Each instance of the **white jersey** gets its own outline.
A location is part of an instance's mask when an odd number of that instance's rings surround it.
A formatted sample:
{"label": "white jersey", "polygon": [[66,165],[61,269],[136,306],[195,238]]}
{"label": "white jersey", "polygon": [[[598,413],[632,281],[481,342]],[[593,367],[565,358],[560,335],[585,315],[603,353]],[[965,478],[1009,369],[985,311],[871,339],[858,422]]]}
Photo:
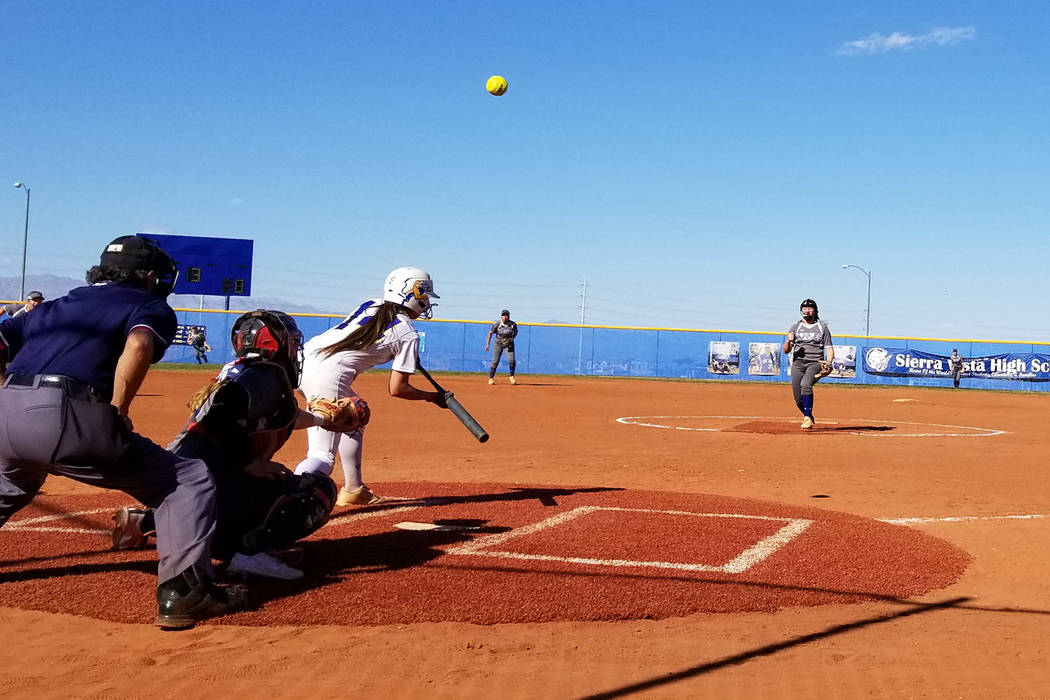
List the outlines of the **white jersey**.
{"label": "white jersey", "polygon": [[[381,299],[372,299],[364,303],[337,325],[310,339],[304,346],[303,386],[312,385],[323,376],[329,379],[335,379],[340,386],[348,388],[358,373],[392,360],[392,369],[403,373],[414,374],[417,367],[419,343],[419,335],[408,316],[400,312],[379,339],[369,347],[359,350],[346,350],[327,357],[319,354],[320,350],[344,339],[363,325],[371,321],[383,302]],[[329,393],[320,395],[334,396]]]}

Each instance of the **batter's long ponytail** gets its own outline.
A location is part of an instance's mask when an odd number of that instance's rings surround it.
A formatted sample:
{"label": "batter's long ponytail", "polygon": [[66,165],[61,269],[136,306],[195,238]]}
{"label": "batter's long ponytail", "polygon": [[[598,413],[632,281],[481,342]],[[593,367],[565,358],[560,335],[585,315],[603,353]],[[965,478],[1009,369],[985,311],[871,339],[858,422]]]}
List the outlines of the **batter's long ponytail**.
{"label": "batter's long ponytail", "polygon": [[361,350],[371,346],[379,340],[387,329],[394,324],[399,313],[405,312],[404,307],[393,302],[384,301],[373,316],[363,321],[361,325],[346,337],[317,351],[319,356],[326,358],[330,357],[340,352],[351,350]]}

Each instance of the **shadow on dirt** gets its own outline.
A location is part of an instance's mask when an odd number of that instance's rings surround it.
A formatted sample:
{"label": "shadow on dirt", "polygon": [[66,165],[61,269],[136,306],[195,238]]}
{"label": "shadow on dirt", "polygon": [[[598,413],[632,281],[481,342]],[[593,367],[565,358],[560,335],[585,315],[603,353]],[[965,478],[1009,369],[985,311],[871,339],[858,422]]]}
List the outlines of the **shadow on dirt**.
{"label": "shadow on dirt", "polygon": [[878,615],[831,627],[819,632],[800,636],[777,643],[758,647],[741,653],[649,679],[611,690],[584,696],[588,700],[602,700],[623,697],[664,686],[732,666],[742,664],[756,658],[767,656],[824,639],[878,624],[902,619],[913,616],[957,607],[971,599],[967,597],[958,597],[935,603],[923,604],[914,602],[911,609],[886,615]]}

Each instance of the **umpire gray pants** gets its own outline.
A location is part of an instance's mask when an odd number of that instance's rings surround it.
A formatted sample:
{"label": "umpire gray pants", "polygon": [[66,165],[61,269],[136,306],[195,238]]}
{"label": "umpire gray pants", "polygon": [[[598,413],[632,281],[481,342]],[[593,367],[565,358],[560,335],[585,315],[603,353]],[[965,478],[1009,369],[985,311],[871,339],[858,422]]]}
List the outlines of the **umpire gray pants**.
{"label": "umpire gray pants", "polygon": [[70,398],[64,389],[56,387],[8,386],[0,389],[0,526],[34,498],[49,474],[59,474],[93,486],[123,491],[156,511],[158,578],[163,583],[195,565],[211,576],[210,544],[216,525],[215,484],[203,460],[180,458],[128,429],[112,405],[86,398]]}

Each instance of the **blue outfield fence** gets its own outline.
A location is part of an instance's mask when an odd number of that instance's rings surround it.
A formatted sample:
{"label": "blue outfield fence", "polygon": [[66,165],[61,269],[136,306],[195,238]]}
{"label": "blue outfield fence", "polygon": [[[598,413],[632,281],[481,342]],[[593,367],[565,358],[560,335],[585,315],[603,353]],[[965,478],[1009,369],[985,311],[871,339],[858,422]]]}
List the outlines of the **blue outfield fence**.
{"label": "blue outfield fence", "polygon": [[[769,382],[789,381],[788,358],[781,351],[784,333],[534,324],[520,323],[516,344],[516,361],[518,374],[543,374],[710,379]],[[1050,392],[1050,344],[972,340],[839,336],[834,339],[836,350],[835,373],[824,383],[927,386],[952,386],[952,378],[946,360],[955,347],[967,362],[961,385],[972,388]],[[415,321],[422,337],[420,358],[426,368],[441,371],[488,372],[492,354],[483,348],[491,322],[452,320]],[[176,309],[180,326],[205,326],[209,345],[208,362],[221,363],[233,358],[229,328],[242,312]],[[307,339],[341,322],[342,316],[293,314]],[[190,346],[177,344],[169,347],[163,362],[193,363],[196,355]],[[506,373],[506,356],[501,359],[499,373]]]}

